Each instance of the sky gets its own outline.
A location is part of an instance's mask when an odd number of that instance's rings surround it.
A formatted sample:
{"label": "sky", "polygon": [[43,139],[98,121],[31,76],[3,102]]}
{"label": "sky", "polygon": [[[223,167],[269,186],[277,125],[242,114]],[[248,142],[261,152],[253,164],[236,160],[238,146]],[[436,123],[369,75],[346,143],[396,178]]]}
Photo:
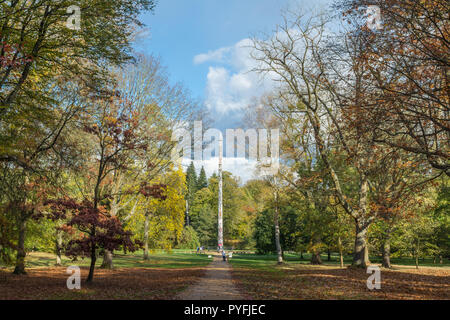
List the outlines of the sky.
{"label": "sky", "polygon": [[[136,42],[134,47],[137,51],[160,56],[163,64],[167,67],[172,82],[180,82],[191,91],[193,97],[199,100],[208,110],[214,122],[212,126],[224,132],[226,128],[240,128],[244,109],[272,86],[270,81],[263,79],[257,74],[251,71],[254,63],[249,56],[251,43],[250,38],[273,34],[276,25],[282,22],[282,10],[303,8],[301,9],[317,8],[330,5],[331,0],[191,0],[159,0],[154,12],[145,14],[140,18],[148,28]],[[253,164],[237,159],[224,158],[224,169],[240,177],[243,182],[253,177]],[[198,171],[203,164],[208,175],[217,170],[216,160],[211,159],[202,163],[196,163]]]}

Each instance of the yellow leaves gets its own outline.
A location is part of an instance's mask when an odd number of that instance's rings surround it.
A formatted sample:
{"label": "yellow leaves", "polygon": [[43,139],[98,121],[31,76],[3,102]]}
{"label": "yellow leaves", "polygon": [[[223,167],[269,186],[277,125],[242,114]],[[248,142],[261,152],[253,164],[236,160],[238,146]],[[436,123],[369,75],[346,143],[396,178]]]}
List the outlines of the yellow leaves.
{"label": "yellow leaves", "polygon": [[[170,249],[173,243],[174,238],[179,238],[183,229],[185,210],[185,202],[184,195],[186,188],[185,176],[180,166],[175,169],[172,165],[162,174],[155,177],[148,182],[149,185],[158,184],[166,185],[165,200],[157,199],[150,197],[137,196],[136,211],[130,220],[128,227],[135,235],[137,239],[143,240],[143,227],[146,213],[149,217],[149,241],[151,245],[160,248]],[[131,207],[136,203],[132,203]]]}
{"label": "yellow leaves", "polygon": [[117,119],[115,117],[109,116],[105,116],[104,119],[105,123],[110,124],[115,124],[117,123]]}

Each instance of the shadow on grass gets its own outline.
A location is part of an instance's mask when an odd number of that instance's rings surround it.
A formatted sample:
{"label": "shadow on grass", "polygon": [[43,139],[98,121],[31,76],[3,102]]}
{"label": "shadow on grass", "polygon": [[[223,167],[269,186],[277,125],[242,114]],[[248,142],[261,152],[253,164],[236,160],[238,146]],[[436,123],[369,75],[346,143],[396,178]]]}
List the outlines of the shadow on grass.
{"label": "shadow on grass", "polygon": [[[235,254],[233,257],[233,264],[258,268],[271,267],[276,264],[277,256],[273,254],[262,255],[254,254]],[[284,255],[284,261],[291,264],[310,264],[311,254],[303,254],[303,258],[301,259],[299,254],[288,253]],[[419,260],[419,267],[450,267],[450,259],[444,259],[443,263],[433,263],[433,259],[428,258]],[[327,255],[322,254],[321,257],[323,265],[340,266],[340,257],[336,254],[332,254],[329,261]],[[414,267],[416,261],[412,258],[391,258],[391,264]],[[352,256],[344,256],[343,261],[345,265],[351,264],[353,259]],[[382,259],[378,257],[371,257],[370,260],[372,264],[381,264]]]}
{"label": "shadow on grass", "polygon": [[204,269],[200,268],[171,269],[129,268],[110,270],[96,270],[93,283],[88,284],[85,280],[89,271],[88,267],[81,267],[81,290],[69,290],[66,285],[67,278],[66,267],[56,267],[52,268],[38,268],[30,269],[27,275],[18,276],[8,272],[0,271],[0,278],[5,278],[0,284],[0,300],[8,299],[42,299],[75,300],[80,299],[84,300],[97,299],[136,299],[140,300],[151,299],[172,299],[177,293],[196,282],[204,273]]}
{"label": "shadow on grass", "polygon": [[[276,265],[276,255],[239,255],[233,256],[232,262],[233,268],[233,277],[244,286],[251,296],[257,299],[450,299],[450,271],[446,268],[428,268],[416,270],[415,268],[402,268],[401,271],[382,269],[381,274],[382,285],[380,290],[369,290],[366,283],[369,276],[364,269],[340,268],[337,261],[328,262],[324,260],[324,266],[309,265],[309,260],[300,260],[298,255],[285,255],[286,264]],[[351,263],[351,257],[345,260],[347,264]]]}
{"label": "shadow on grass", "polygon": [[[178,268],[201,267],[208,265],[211,261],[207,254],[196,254],[175,252],[173,253],[158,253],[150,254],[148,260],[144,260],[142,252],[135,252],[137,253],[123,254],[114,254],[113,262],[115,268]],[[26,262],[26,268],[43,267],[55,267],[56,259],[54,255],[49,253],[36,252],[32,252],[27,255]],[[65,266],[73,265],[86,267],[90,265],[90,259],[88,258],[72,260],[67,257],[62,257],[62,265]],[[96,267],[100,267],[102,260],[101,255],[97,260]]]}

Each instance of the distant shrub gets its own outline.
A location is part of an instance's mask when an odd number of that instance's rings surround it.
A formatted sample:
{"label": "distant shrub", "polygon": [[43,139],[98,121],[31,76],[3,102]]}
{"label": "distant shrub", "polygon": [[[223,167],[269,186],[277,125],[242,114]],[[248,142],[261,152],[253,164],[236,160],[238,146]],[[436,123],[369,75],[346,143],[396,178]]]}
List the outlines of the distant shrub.
{"label": "distant shrub", "polygon": [[195,230],[190,226],[186,226],[182,231],[177,248],[182,249],[195,249],[200,246],[200,244],[198,236]]}

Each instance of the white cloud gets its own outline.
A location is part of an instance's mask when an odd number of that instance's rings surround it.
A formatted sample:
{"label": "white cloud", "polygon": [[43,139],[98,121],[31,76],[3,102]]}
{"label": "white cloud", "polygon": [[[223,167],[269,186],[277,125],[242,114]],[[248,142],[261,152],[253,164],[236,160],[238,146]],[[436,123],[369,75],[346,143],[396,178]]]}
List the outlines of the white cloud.
{"label": "white cloud", "polygon": [[[206,82],[206,89],[205,104],[216,115],[216,119],[224,119],[228,120],[241,111],[250,105],[255,103],[259,97],[263,95],[266,91],[272,89],[275,84],[270,77],[263,78],[256,72],[252,71],[258,64],[251,58],[252,44],[252,40],[248,39],[243,39],[232,46],[220,48],[216,50],[194,56],[194,64],[208,64],[209,66]],[[231,172],[234,175],[241,178],[242,184],[251,179],[260,178],[261,172],[257,170],[257,161],[236,157],[223,157],[223,170]],[[199,170],[203,165],[208,176],[218,171],[218,158],[212,158],[201,161],[194,161],[195,167]],[[188,166],[192,160],[184,158],[182,162],[184,166]]]}
{"label": "white cloud", "polygon": [[201,64],[207,62],[221,62],[224,60],[226,53],[227,55],[232,48],[230,47],[225,47],[217,50],[211,51],[207,53],[200,54],[195,56],[194,59],[194,64]]}
{"label": "white cloud", "polygon": [[[232,173],[235,176],[240,178],[243,184],[249,180],[253,179],[258,178],[256,169],[257,163],[256,161],[237,157],[233,158],[227,157],[223,157],[223,171],[227,171]],[[182,163],[183,167],[188,167],[192,160],[198,174],[203,165],[206,174],[209,178],[213,173],[218,173],[218,158],[214,157],[206,160],[194,160],[183,158]]]}
{"label": "white cloud", "polygon": [[243,109],[252,103],[268,89],[272,86],[269,80],[262,80],[258,74],[252,70],[256,67],[256,62],[251,58],[252,40],[245,38],[230,47],[225,47],[206,53],[199,54],[194,57],[194,64],[210,63],[207,79],[205,104],[209,109],[222,114],[232,111],[237,111]]}

